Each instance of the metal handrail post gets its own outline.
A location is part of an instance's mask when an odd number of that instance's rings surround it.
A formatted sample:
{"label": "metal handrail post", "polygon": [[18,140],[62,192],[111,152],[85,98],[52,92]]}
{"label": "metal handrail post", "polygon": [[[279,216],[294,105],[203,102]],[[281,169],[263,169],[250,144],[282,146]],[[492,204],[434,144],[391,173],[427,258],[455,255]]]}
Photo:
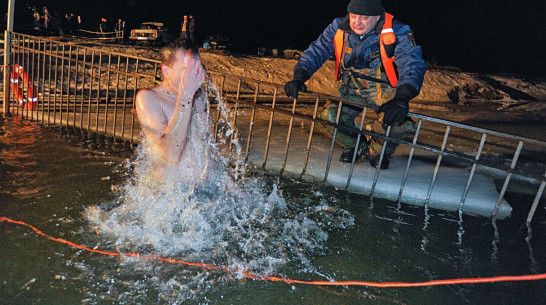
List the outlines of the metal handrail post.
{"label": "metal handrail post", "polygon": [[[404,174],[399,192],[397,199],[398,208],[400,209],[401,208],[400,204],[402,196],[407,180],[410,168],[415,150],[415,146],[412,146],[410,150],[406,167]],[[420,132],[422,123],[422,119],[419,119],[417,125],[416,131],[412,142],[415,145],[417,142]]]}
{"label": "metal handrail post", "polygon": [[[44,124],[45,116],[45,92],[44,94],[45,88],[45,82],[46,76],[45,78],[46,72],[45,74],[46,68],[46,42],[43,42],[40,38],[40,56],[43,57],[42,64],[42,76],[41,80],[42,88],[41,93],[42,91],[41,106],[42,111],[41,114],[41,120],[42,124]],[[42,49],[42,43],[43,43],[43,52]],[[38,90],[40,91],[39,88],[38,86]]]}
{"label": "metal handrail post", "polygon": [[108,53],[108,65],[107,76],[106,95],[105,107],[104,122],[104,126],[103,130],[105,135],[107,134],[108,118],[108,106],[110,98],[109,99],[110,93],[110,84],[111,72],[110,68],[112,59],[112,54]]}
{"label": "metal handrail post", "polygon": [[[134,138],[136,110],[136,97],[138,89],[138,83],[141,77],[135,76],[135,80],[133,90],[133,100],[131,112],[130,111],[131,117],[131,123],[130,134],[131,134],[129,142],[132,144],[134,142]],[[124,96],[124,110],[122,114],[122,133],[121,137],[124,138],[125,136],[125,130],[126,110],[127,96]],[[140,65],[140,61],[138,58],[136,61],[135,68],[135,72],[138,73],[139,65]]]}
{"label": "metal handrail post", "polygon": [[[63,94],[64,88],[63,90],[64,85],[64,81],[65,61],[64,57],[65,55],[65,46],[63,43],[62,48],[62,54],[61,59],[62,57],[61,68],[61,72],[60,70],[61,75],[60,82],[60,105],[59,109],[60,115],[60,125],[62,128],[63,124]],[[68,123],[68,108],[65,108],[67,109],[67,125]],[[68,103],[67,102],[67,107],[68,107]]]}
{"label": "metal handrail post", "polygon": [[518,145],[510,166],[510,171],[509,171],[499,195],[499,197],[496,204],[492,214],[492,218],[495,219],[506,191],[509,183],[511,179],[513,173],[511,172],[515,167],[520,155],[521,151],[523,147],[523,142],[519,141]]}
{"label": "metal handrail post", "polygon": [[[245,151],[245,164],[248,160],[248,157],[250,149],[254,122],[256,111],[256,107],[252,107],[252,111],[249,125],[249,129],[246,146]],[[260,84],[258,81],[258,83],[255,90],[254,101],[255,106],[257,103],[259,92]]]}
{"label": "metal handrail post", "polygon": [[83,129],[84,113],[85,93],[86,73],[87,52],[87,49],[84,49],[83,57],[82,70],[81,94],[80,115],[80,122],[79,127],[82,132]]}
{"label": "metal handrail post", "polygon": [[314,109],[308,139],[305,154],[305,158],[303,167],[302,171],[300,175],[300,179],[303,179],[303,175],[304,175],[307,169],[311,148],[313,137],[315,125],[315,121],[317,117],[318,111],[318,107],[320,99],[319,97],[316,97]]}
{"label": "metal handrail post", "polygon": [[15,0],[9,0],[8,4],[7,23],[7,27],[5,31],[4,40],[4,53],[3,88],[3,114],[9,114],[10,92],[10,80],[9,82],[11,59],[11,50],[12,36],[11,34],[13,30],[14,18]]}
{"label": "metal handrail post", "polygon": [[339,123],[341,115],[341,110],[343,106],[343,102],[339,100],[338,105],[338,106],[334,131],[332,135],[332,139],[328,157],[327,163],[323,180],[323,183],[326,183],[329,173],[330,167],[336,139]]}
{"label": "metal handrail post", "polygon": [[100,107],[101,87],[102,72],[103,56],[103,51],[99,52],[99,60],[98,69],[97,76],[98,74],[97,87],[96,110],[95,115],[95,130],[98,134],[99,132],[99,123]]}
{"label": "metal handrail post", "polygon": [[[538,205],[539,201],[541,198],[546,185],[546,182],[543,181],[540,186],[534,200],[531,208],[528,214],[528,216],[526,222],[529,223],[530,223],[534,215]],[[545,172],[545,176],[546,178],[546,174]]]}
{"label": "metal handrail post", "polygon": [[268,129],[266,139],[264,154],[262,165],[262,169],[265,169],[267,161],[270,143],[272,126],[273,126],[273,122],[275,113],[276,100],[277,98],[278,88],[275,88],[274,94],[271,107],[271,111]]}
{"label": "metal handrail post", "polygon": [[[216,120],[214,126],[214,138],[216,142],[218,139],[218,124],[220,119],[221,111],[221,107],[217,103],[217,107]],[[219,93],[218,91],[217,93],[217,97],[218,103],[221,103],[224,99],[224,88],[226,76],[224,75],[222,78],[222,80]]]}
{"label": "metal handrail post", "polygon": [[[116,134],[117,116],[118,99],[119,91],[120,74],[116,72],[116,84],[114,102],[114,110],[112,126],[112,134],[115,139]],[[117,56],[117,70],[121,69],[120,68],[121,62],[121,57]]]}
{"label": "metal handrail post", "polygon": [[[471,171],[461,198],[458,209],[460,215],[462,214],[462,210],[471,184],[474,176],[477,165],[475,162],[472,166]],[[482,133],[482,137],[480,143],[477,154],[476,155],[475,160],[479,160],[480,157],[484,147],[487,135],[484,133]]]}
{"label": "metal handrail post", "polygon": [[[54,97],[54,107],[53,116],[54,114],[53,124],[56,124],[57,120],[57,112],[56,114],[57,108],[58,82],[57,83],[58,77],[58,73],[59,67],[58,69],[59,63],[59,58],[57,55],[55,58],[55,65],[54,72],[55,70],[54,80],[55,90]],[[62,120],[62,100],[61,103],[61,107],[59,111],[61,112],[61,118]],[[56,44],[56,52],[58,52],[59,48],[58,44]],[[62,125],[62,121],[61,120],[61,125]]]}
{"label": "metal handrail post", "polygon": [[[374,177],[371,190],[369,195],[372,206],[373,208],[373,201],[374,197],[375,189],[376,188],[379,176],[379,173],[381,169],[381,165],[383,161],[386,149],[386,148],[388,144],[387,140],[384,140],[383,143],[381,152],[377,166],[374,176]],[[391,135],[390,134],[392,126],[389,125],[387,128],[386,134],[385,134],[387,138]]]}
{"label": "metal handrail post", "polygon": [[[442,154],[439,154],[437,160],[434,170],[433,175],[425,201],[425,202],[424,206],[426,211],[428,209],[428,205],[430,200],[439,170],[439,169],[443,156]],[[444,139],[441,148],[441,152],[445,151],[445,150],[449,136],[450,130],[450,126],[447,126],[446,129],[444,136]]]}
{"label": "metal handrail post", "polygon": [[293,127],[295,110],[296,110],[297,100],[295,97],[293,100],[292,111],[292,115],[290,118],[289,126],[285,143],[285,151],[283,160],[281,166],[280,175],[282,176],[286,166],[288,155],[291,139],[292,131]]}
{"label": "metal handrail post", "polygon": [[[73,116],[72,125],[73,129],[76,129],[77,108],[77,104],[78,92],[77,88],[78,80],[78,71],[79,47],[76,46],[75,57],[75,61],[74,63],[75,67],[75,71],[74,76],[75,82],[74,95],[73,99],[74,103],[73,112]],[[72,49],[71,52],[70,57],[72,58],[73,54]]]}
{"label": "metal handrail post", "polygon": [[[353,173],[355,164],[356,162],[356,157],[358,153],[362,135],[360,132],[357,137],[356,143],[354,151],[352,158],[351,164],[348,177],[345,188],[347,189],[349,188]],[[367,111],[368,107],[364,107],[363,112],[362,119],[360,123],[359,130],[360,131],[362,131],[364,127],[364,123],[367,113]]]}
{"label": "metal handrail post", "polygon": [[236,132],[236,126],[238,113],[238,109],[240,100],[241,80],[239,78],[238,84],[236,98],[234,109],[234,115],[232,124],[231,129],[232,127],[232,132],[230,138],[229,149],[231,154],[233,142]]}

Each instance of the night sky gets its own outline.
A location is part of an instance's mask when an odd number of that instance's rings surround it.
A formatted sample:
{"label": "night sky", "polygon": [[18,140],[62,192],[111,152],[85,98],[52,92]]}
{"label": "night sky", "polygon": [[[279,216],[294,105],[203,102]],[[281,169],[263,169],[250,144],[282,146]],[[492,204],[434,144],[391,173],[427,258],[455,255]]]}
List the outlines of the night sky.
{"label": "night sky", "polygon": [[[502,0],[382,0],[387,11],[412,27],[418,44],[422,46],[425,59],[432,64],[457,67],[469,72],[516,73],[522,75],[546,76],[542,69],[546,69],[545,34],[546,24],[540,0],[520,1]],[[76,0],[16,0],[18,8],[28,2],[39,7],[47,5],[50,11],[71,12],[82,16],[86,28],[95,29],[101,17],[107,17],[112,23],[120,17],[127,21],[127,28],[137,27],[141,21],[161,21],[166,23],[173,33],[177,33],[184,14],[193,13],[197,18],[197,38],[199,42],[208,34],[223,34],[228,36],[233,43],[232,52],[254,54],[259,46],[282,49],[286,48],[305,49],[334,18],[346,14],[347,0],[196,0],[192,1],[178,0],[99,0],[92,1]],[[3,1],[2,8],[4,12],[7,1]]]}

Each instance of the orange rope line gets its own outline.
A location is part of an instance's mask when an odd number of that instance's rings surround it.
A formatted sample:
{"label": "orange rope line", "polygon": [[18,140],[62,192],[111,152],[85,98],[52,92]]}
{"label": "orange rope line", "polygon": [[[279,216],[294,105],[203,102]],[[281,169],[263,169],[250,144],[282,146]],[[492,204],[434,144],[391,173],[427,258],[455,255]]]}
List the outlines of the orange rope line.
{"label": "orange rope line", "polygon": [[200,263],[190,262],[178,259],[166,258],[155,255],[150,255],[144,256],[138,253],[130,252],[123,253],[93,249],[86,246],[77,244],[64,239],[54,237],[46,234],[37,228],[29,224],[22,221],[18,221],[5,217],[0,217],[0,222],[7,222],[28,227],[38,234],[56,242],[66,244],[78,249],[84,250],[90,252],[110,256],[125,256],[152,261],[158,261],[179,264],[204,268],[208,270],[221,270],[227,272],[240,272],[244,277],[256,280],[276,282],[283,282],[289,284],[296,284],[326,286],[361,286],[385,288],[404,287],[415,287],[462,284],[472,284],[515,281],[533,281],[546,279],[546,273],[542,274],[537,274],[513,276],[503,276],[476,278],[460,278],[454,279],[434,280],[422,282],[381,282],[359,281],[306,281],[274,276],[256,276],[250,271],[234,269],[224,265],[213,265],[205,263]]}

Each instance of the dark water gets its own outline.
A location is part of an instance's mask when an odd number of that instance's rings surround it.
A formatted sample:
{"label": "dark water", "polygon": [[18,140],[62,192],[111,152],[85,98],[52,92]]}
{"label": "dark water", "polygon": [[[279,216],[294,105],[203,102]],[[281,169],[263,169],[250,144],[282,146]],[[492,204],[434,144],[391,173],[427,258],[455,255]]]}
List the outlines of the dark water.
{"label": "dark water", "polygon": [[[384,282],[417,282],[442,279],[546,273],[546,230],[544,204],[540,205],[530,231],[523,223],[528,207],[518,208],[518,202],[530,202],[517,197],[508,198],[515,211],[509,219],[497,222],[497,231],[488,219],[465,216],[461,224],[456,214],[432,210],[426,213],[420,208],[403,205],[399,210],[396,204],[374,200],[373,204],[365,197],[318,185],[264,176],[264,193],[274,186],[281,190],[290,211],[304,212],[328,233],[328,239],[311,251],[305,248],[305,261],[295,259],[276,270],[276,275],[301,280],[354,280]],[[284,304],[546,304],[546,281],[512,282],[407,288],[321,287],[249,280],[233,274],[174,264],[108,257],[75,249],[37,235],[28,228],[4,222],[0,225],[0,304]],[[131,172],[127,168],[128,153],[116,147],[81,143],[77,138],[28,123],[0,117],[0,216],[27,222],[50,235],[102,250],[117,251],[113,240],[92,230],[83,213],[87,208],[115,201],[112,186],[121,184]],[[340,211],[348,211],[355,223],[343,229],[339,225]]]}

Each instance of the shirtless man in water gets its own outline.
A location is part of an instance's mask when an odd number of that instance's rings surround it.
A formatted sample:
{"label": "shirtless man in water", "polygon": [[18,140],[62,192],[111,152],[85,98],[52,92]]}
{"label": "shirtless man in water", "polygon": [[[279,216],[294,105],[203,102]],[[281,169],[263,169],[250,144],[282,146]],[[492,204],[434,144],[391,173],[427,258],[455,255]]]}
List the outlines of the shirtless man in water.
{"label": "shirtless man in water", "polygon": [[[158,166],[154,169],[159,176],[164,176],[167,169],[180,167],[175,165],[182,162],[191,163],[193,159],[188,159],[191,143],[191,130],[203,129],[207,126],[192,126],[192,124],[205,124],[205,117],[208,116],[206,99],[197,97],[202,95],[200,88],[206,78],[206,74],[197,53],[193,53],[181,40],[177,40],[161,51],[162,59],[161,69],[164,79],[161,85],[148,89],[140,90],[136,97],[136,109],[139,121],[144,134],[147,145],[153,149],[154,158]],[[176,170],[180,176],[180,170],[184,171],[183,167]]]}

